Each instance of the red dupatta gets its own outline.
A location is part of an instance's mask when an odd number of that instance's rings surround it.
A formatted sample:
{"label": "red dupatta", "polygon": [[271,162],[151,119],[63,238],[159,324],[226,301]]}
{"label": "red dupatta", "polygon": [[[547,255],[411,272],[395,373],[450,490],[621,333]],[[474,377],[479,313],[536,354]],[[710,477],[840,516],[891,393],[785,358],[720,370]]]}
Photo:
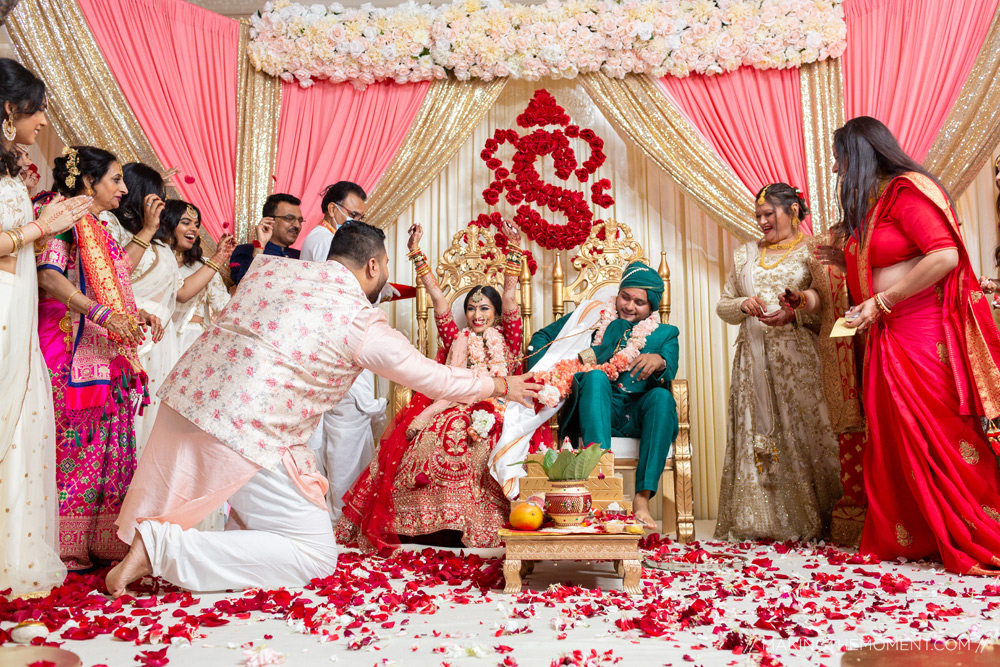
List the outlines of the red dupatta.
{"label": "red dupatta", "polygon": [[[906,179],[936,207],[944,214],[959,254],[959,264],[945,279],[943,306],[946,344],[959,396],[961,414],[983,416],[993,419],[1000,415],[1000,335],[994,322],[988,301],[982,291],[971,264],[956,216],[945,193],[932,179],[915,172],[910,172],[897,177]],[[858,257],[858,271],[863,300],[872,297],[873,272],[869,262],[869,245],[873,230],[884,207],[891,204],[895,191],[891,183],[868,213],[865,230]],[[870,354],[865,356],[865,374]]]}

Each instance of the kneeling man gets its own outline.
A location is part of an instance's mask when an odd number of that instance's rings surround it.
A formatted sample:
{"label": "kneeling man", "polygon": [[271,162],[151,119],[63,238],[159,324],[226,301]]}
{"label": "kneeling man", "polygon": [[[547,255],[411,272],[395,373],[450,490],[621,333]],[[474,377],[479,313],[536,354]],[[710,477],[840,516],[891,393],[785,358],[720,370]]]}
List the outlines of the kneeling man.
{"label": "kneeling man", "polygon": [[[575,443],[579,436],[584,445],[596,442],[606,449],[610,449],[612,436],[640,439],[634,506],[635,517],[651,528],[657,527],[649,509],[649,499],[654,494],[678,429],[676,405],[669,388],[678,368],[678,329],[671,325],[658,323],[657,311],[664,291],[664,282],[655,270],[640,262],[633,262],[624,271],[612,313],[608,304],[603,304],[603,311],[589,327],[597,329],[590,338],[590,346],[578,351],[581,362],[597,365],[608,362],[615,354],[627,349],[638,330],[646,334],[638,355],[613,383],[602,369],[577,373],[573,381],[573,388],[560,415],[560,438],[567,436]],[[595,316],[574,311],[536,333],[529,341],[527,368],[532,369],[553,342],[571,335]],[[584,302],[578,309],[594,310],[599,306],[593,302]],[[656,326],[639,326],[651,317],[656,317]]]}
{"label": "kneeling man", "polygon": [[[190,590],[208,591],[256,587],[303,586],[312,579],[333,574],[337,561],[336,544],[324,497],[328,481],[317,472],[315,454],[306,444],[325,412],[341,400],[364,367],[433,398],[469,403],[502,395],[529,406],[537,391],[521,377],[495,378],[428,360],[387,323],[386,315],[373,305],[386,282],[388,259],[382,230],[354,221],[341,227],[332,241],[327,262],[306,262],[280,257],[257,257],[233,298],[210,328],[182,357],[158,393],[163,403],[118,518],[119,538],[132,545],[125,559],[107,574],[108,592],[120,597],[129,582],[150,573]],[[232,508],[226,531],[203,532],[191,528],[226,500]]]}

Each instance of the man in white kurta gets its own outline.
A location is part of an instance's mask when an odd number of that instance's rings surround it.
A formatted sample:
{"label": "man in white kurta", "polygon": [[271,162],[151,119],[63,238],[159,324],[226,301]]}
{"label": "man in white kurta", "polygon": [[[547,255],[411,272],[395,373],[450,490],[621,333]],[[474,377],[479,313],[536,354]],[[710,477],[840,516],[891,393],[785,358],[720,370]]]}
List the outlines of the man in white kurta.
{"label": "man in white kurta", "polygon": [[[150,572],[187,589],[202,591],[253,587],[302,586],[313,578],[331,575],[337,565],[336,544],[325,501],[326,481],[316,470],[316,456],[306,443],[319,424],[323,413],[342,399],[363,367],[434,398],[470,402],[505,394],[504,382],[468,370],[442,365],[424,358],[372,303],[385,283],[388,262],[382,239],[374,250],[370,238],[385,239],[381,231],[360,222],[339,231],[334,245],[342,249],[334,261],[315,263],[268,256],[257,257],[234,297],[209,330],[182,357],[160,391],[163,406],[118,517],[119,537],[132,546],[126,559],[107,575],[108,591],[122,595],[128,583]],[[231,505],[231,521],[224,532],[201,532],[190,528],[226,499]],[[508,378],[510,399],[528,403],[536,393],[523,378]]]}
{"label": "man in white kurta", "polygon": [[[326,495],[332,523],[336,524],[342,512],[344,495],[363,470],[369,466],[374,455],[376,433],[382,430],[385,420],[386,398],[376,398],[374,374],[365,368],[358,376],[345,397],[335,407],[324,414],[319,426],[309,439],[309,446],[316,451],[319,472],[329,481],[329,488]],[[365,215],[367,195],[361,187],[352,182],[340,181],[326,188],[322,202],[323,220],[307,234],[299,258],[305,261],[326,262],[336,229],[350,219],[360,219]]]}

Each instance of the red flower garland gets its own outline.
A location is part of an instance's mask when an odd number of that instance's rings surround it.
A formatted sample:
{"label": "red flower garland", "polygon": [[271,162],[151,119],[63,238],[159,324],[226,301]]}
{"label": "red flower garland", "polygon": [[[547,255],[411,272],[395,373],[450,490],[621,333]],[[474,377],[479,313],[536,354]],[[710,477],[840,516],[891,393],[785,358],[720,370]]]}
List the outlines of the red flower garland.
{"label": "red flower garland", "polygon": [[[513,222],[531,239],[548,249],[570,249],[579,245],[587,238],[595,222],[593,213],[583,193],[543,182],[534,165],[540,156],[551,156],[557,177],[565,182],[573,174],[581,184],[587,181],[606,160],[603,140],[591,130],[572,125],[565,111],[545,89],[539,89],[517,120],[517,124],[524,129],[538,128],[523,137],[514,129],[497,129],[493,138],[487,140],[480,156],[495,178],[483,193],[484,202],[492,206],[498,204],[502,194],[508,203],[518,207]],[[590,202],[602,208],[609,208],[615,201],[607,192],[612,185],[607,178],[591,184]],[[567,225],[554,225],[544,220],[539,212],[529,204],[565,213]],[[579,138],[589,144],[591,156],[580,165],[569,142],[569,138]],[[502,144],[510,144],[516,151],[509,171],[495,155]],[[469,225],[501,227],[502,218],[496,213],[489,216],[482,214]],[[541,128],[551,125],[557,127],[550,131]]]}

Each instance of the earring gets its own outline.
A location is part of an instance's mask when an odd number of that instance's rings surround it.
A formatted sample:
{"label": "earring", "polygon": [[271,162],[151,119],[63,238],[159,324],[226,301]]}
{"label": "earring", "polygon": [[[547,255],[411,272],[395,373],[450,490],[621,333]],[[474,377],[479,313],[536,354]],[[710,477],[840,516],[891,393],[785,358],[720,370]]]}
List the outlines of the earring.
{"label": "earring", "polygon": [[4,121],[2,125],[2,129],[4,138],[8,141],[13,141],[16,135],[16,129],[13,123],[11,116],[8,116]]}
{"label": "earring", "polygon": [[797,213],[795,214],[794,214],[791,223],[792,221],[793,230],[798,231],[801,222],[799,218]]}

